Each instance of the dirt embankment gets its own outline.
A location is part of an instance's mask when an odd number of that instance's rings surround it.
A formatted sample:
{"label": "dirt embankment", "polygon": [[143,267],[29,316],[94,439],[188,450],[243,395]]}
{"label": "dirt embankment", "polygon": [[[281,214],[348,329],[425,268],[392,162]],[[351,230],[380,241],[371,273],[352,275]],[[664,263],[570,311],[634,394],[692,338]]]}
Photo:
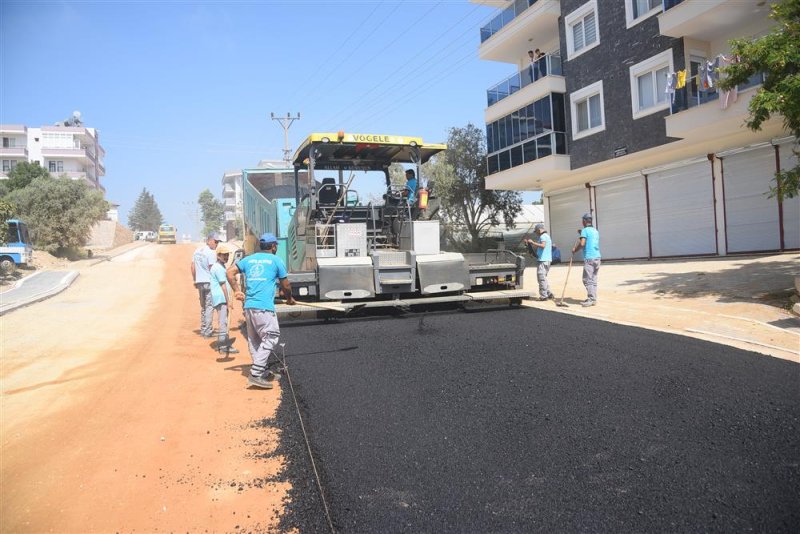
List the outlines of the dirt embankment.
{"label": "dirt embankment", "polygon": [[277,479],[283,461],[274,452],[280,432],[269,424],[279,400],[279,388],[266,392],[247,389],[244,375],[251,363],[242,339],[236,341],[243,353],[224,360],[195,331],[198,327],[198,303],[188,270],[193,245],[162,246],[148,245],[84,270],[72,288],[52,299],[3,316],[3,350],[0,371],[2,398],[2,502],[0,506],[0,532],[120,532],[269,530],[276,525],[288,487]]}

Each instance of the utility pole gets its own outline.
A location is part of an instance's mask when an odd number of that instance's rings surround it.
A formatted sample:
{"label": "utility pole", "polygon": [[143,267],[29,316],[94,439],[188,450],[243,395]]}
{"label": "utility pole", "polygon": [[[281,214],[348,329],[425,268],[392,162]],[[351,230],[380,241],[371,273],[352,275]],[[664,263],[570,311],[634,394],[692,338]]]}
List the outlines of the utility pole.
{"label": "utility pole", "polygon": [[284,155],[284,160],[287,164],[287,168],[291,166],[291,156],[292,158],[291,150],[289,146],[288,130],[293,122],[300,119],[300,113],[298,112],[296,116],[292,117],[290,113],[287,112],[286,117],[276,117],[274,113],[271,113],[271,119],[279,122],[283,128],[284,132],[284,147],[283,151]]}

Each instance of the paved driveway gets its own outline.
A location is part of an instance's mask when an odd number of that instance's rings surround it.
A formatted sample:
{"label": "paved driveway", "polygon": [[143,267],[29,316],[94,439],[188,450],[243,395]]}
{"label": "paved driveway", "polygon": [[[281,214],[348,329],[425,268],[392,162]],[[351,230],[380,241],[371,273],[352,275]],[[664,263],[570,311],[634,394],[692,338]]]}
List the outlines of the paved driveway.
{"label": "paved driveway", "polygon": [[[293,380],[336,528],[342,532],[693,531],[796,531],[800,526],[800,365],[695,339],[535,309],[522,309],[473,313],[459,312],[347,321],[306,326],[285,325],[283,338]],[[280,450],[290,459],[286,473],[295,488],[286,522],[306,532],[326,530],[324,515],[297,422],[294,405],[285,378],[278,425],[286,429]]]}

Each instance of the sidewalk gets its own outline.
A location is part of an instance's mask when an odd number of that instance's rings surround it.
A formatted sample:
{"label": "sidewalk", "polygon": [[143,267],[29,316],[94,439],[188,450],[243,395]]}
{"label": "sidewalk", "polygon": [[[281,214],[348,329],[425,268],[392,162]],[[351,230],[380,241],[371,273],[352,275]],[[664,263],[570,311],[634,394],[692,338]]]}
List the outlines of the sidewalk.
{"label": "sidewalk", "polygon": [[9,289],[0,293],[0,316],[21,307],[29,305],[51,297],[67,289],[79,275],[81,271],[148,244],[142,241],[136,241],[105,252],[90,259],[76,261],[70,264],[71,269],[63,270],[52,270],[44,269],[38,270],[20,279]]}
{"label": "sidewalk", "polygon": [[[530,302],[528,306],[634,326],[695,337],[800,363],[800,319],[785,308],[794,292],[794,276],[800,275],[800,253],[759,256],[608,263],[602,264],[599,274],[598,305],[584,309],[580,305],[586,294],[582,282],[582,263],[573,264],[565,292],[566,308],[556,307],[553,302]],[[552,266],[548,279],[551,291],[561,297],[568,268],[567,264]],[[537,287],[535,268],[526,268],[524,286],[533,289]]]}

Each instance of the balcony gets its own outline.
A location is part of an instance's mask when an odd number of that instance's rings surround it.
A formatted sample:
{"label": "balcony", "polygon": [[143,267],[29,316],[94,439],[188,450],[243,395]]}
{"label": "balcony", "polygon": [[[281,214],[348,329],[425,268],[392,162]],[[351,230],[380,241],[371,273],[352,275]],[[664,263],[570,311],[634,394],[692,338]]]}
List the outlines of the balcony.
{"label": "balcony", "polygon": [[516,63],[527,50],[536,48],[551,49],[558,46],[558,20],[561,14],[560,0],[516,0],[512,5],[481,28],[481,44],[479,48],[479,59]]}
{"label": "balcony", "polygon": [[27,127],[23,125],[0,124],[0,134],[7,135],[9,134],[14,135],[19,135],[23,136],[27,135]]}
{"label": "balcony", "polygon": [[667,136],[684,139],[702,141],[710,138],[750,132],[743,124],[749,116],[748,104],[755,92],[755,88],[763,83],[763,74],[757,74],[745,83],[738,86],[738,96],[736,102],[731,102],[723,109],[719,93],[714,89],[710,91],[698,91],[694,81],[676,92],[675,102],[672,106],[672,114],[665,119]]}
{"label": "balcony", "polygon": [[0,148],[0,157],[5,158],[12,158],[27,159],[28,155],[28,149],[24,146],[20,146],[16,147],[6,147]]}
{"label": "balcony", "polygon": [[235,190],[230,184],[226,184],[223,188],[223,196],[226,197],[235,196]]}
{"label": "balcony", "polygon": [[[548,54],[536,61],[533,67],[529,66],[491,88],[487,92],[487,105],[491,106],[526,87],[531,84],[547,76],[554,75],[562,75],[561,57],[556,54]],[[564,90],[554,92],[567,92]]]}
{"label": "balcony", "polygon": [[[748,28],[747,34],[757,34],[769,25],[768,15],[771,2],[764,2],[733,0],[663,0],[664,12],[658,16],[661,35],[678,38],[686,37],[706,42],[712,42],[724,39],[742,36],[742,28]],[[759,24],[758,28],[754,27],[754,23]]]}
{"label": "balcony", "polygon": [[43,147],[41,150],[42,156],[49,159],[58,159],[63,158],[70,159],[74,158],[83,159],[91,159],[86,149],[84,148],[67,148]]}
{"label": "balcony", "polygon": [[227,208],[235,208],[236,204],[236,200],[233,198],[226,198],[224,202],[224,206]]}

